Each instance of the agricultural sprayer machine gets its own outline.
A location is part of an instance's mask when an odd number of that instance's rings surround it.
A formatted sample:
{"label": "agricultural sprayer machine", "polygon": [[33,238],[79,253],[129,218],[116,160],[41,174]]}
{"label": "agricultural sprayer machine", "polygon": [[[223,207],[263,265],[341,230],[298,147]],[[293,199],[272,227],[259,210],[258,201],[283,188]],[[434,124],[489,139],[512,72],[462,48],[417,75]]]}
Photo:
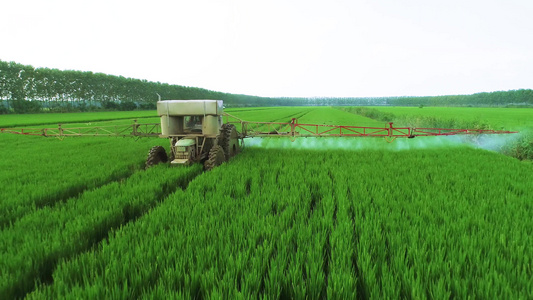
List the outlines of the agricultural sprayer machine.
{"label": "agricultural sprayer machine", "polygon": [[57,128],[2,128],[0,132],[30,135],[52,136],[61,138],[71,136],[115,136],[156,137],[167,138],[170,142],[170,148],[168,152],[163,146],[155,146],[149,151],[146,163],[146,168],[159,163],[167,163],[183,165],[199,162],[203,163],[206,170],[210,170],[228,160],[240,152],[245,138],[264,137],[284,137],[294,139],[298,137],[381,137],[390,142],[397,138],[412,138],[424,136],[472,135],[487,134],[504,134],[517,133],[512,131],[472,129],[421,128],[403,127],[394,127],[392,122],[383,127],[369,127],[299,123],[297,119],[293,118],[287,122],[255,122],[245,121],[227,113],[223,113],[223,100],[165,100],[157,102],[157,112],[160,118],[160,123],[139,124],[136,119],[132,125],[125,125],[94,127],[65,127],[59,124]]}

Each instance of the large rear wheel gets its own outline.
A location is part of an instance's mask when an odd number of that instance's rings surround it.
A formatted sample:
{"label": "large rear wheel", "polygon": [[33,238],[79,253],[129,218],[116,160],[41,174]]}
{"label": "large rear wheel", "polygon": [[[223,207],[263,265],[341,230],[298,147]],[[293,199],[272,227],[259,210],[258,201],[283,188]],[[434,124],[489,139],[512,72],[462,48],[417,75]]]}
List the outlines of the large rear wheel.
{"label": "large rear wheel", "polygon": [[206,170],[210,170],[220,165],[224,162],[226,161],[226,157],[224,151],[221,146],[217,145],[213,146],[209,153],[208,158],[205,162],[204,165],[204,169]]}
{"label": "large rear wheel", "polygon": [[168,162],[168,157],[164,148],[165,147],[159,146],[156,146],[152,147],[148,154],[148,156],[146,162],[146,168],[156,165],[160,163],[164,163]]}
{"label": "large rear wheel", "polygon": [[238,134],[235,125],[231,124],[223,124],[221,128],[221,132],[219,140],[219,144],[223,149],[226,156],[228,160],[240,152],[240,148]]}

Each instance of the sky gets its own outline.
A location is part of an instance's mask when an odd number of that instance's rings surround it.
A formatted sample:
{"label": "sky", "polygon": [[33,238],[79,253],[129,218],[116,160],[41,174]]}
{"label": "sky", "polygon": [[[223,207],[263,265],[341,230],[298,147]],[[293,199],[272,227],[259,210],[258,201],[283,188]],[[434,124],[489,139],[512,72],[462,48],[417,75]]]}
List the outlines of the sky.
{"label": "sky", "polygon": [[271,97],[368,97],[444,95],[533,88],[533,0],[292,0],[178,0],[170,1],[76,0],[0,0],[0,59],[39,67],[96,72],[232,93]]}

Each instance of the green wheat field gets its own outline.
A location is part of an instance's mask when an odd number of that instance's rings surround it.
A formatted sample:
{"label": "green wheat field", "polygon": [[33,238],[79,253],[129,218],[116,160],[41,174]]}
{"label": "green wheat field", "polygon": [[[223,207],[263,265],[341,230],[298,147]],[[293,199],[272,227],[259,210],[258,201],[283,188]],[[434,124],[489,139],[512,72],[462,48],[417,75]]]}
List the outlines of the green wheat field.
{"label": "green wheat field", "polygon": [[[246,139],[242,153],[211,171],[205,173],[199,164],[188,167],[158,166],[144,170],[144,163],[149,149],[156,145],[168,146],[168,140],[157,138],[69,137],[62,139],[0,133],[0,194],[0,299],[60,299],[166,299],[179,298],[214,299],[533,299],[533,164],[454,137],[420,137],[387,143],[382,138],[278,139]],[[393,114],[396,124],[438,118],[451,125],[471,124],[500,129],[526,131],[533,127],[533,109],[380,107],[375,110]],[[227,109],[228,113],[248,121],[287,122],[296,117],[302,123],[385,127],[386,119],[366,117],[347,108],[325,107],[274,107],[266,108]],[[159,122],[156,111],[81,113],[0,116],[0,127],[11,127],[98,126]],[[494,141],[503,145],[513,139],[506,137]]]}

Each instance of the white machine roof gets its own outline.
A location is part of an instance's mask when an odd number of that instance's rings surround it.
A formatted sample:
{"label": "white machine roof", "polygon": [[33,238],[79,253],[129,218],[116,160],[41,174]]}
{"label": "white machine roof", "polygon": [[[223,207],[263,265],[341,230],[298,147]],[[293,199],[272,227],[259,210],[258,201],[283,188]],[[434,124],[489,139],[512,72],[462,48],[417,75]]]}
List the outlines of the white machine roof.
{"label": "white machine roof", "polygon": [[202,115],[221,115],[223,112],[223,100],[165,100],[163,101],[157,101],[157,111],[159,116],[167,115],[168,116],[179,116]]}

